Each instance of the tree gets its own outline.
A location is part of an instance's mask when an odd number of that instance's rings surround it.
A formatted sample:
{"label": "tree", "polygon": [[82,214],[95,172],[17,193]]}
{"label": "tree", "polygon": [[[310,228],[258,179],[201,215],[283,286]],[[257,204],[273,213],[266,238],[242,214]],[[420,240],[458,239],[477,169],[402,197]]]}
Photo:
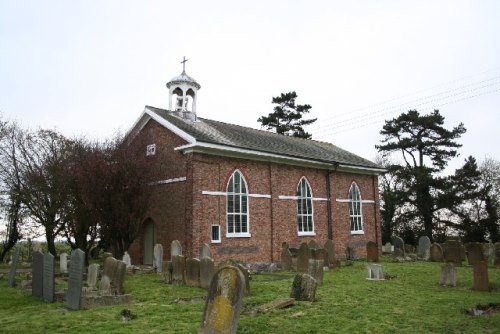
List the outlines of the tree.
{"label": "tree", "polygon": [[485,223],[489,237],[492,242],[500,242],[500,222],[499,218],[500,210],[500,162],[490,158],[486,158],[480,167],[481,175],[481,182],[484,188],[484,194],[485,208],[488,217]]}
{"label": "tree", "polygon": [[272,103],[277,105],[273,108],[274,112],[268,114],[268,116],[263,116],[259,117],[258,122],[260,122],[262,127],[264,127],[268,130],[273,130],[279,134],[307,139],[311,139],[311,134],[307,133],[302,127],[314,123],[317,119],[317,118],[305,120],[301,118],[306,114],[310,112],[311,106],[307,104],[303,105],[296,105],[295,101],[297,97],[296,91],[293,91],[288,93],[283,93],[279,96],[272,98]]}
{"label": "tree", "polygon": [[433,232],[438,230],[438,220],[436,216],[439,210],[443,208],[439,199],[446,186],[446,179],[435,174],[444,170],[449,160],[458,155],[457,149],[462,146],[456,141],[466,130],[462,123],[450,130],[443,127],[444,118],[437,110],[427,115],[421,115],[415,110],[411,110],[391,120],[387,121],[380,132],[384,137],[376,147],[381,154],[388,155],[397,152],[401,153],[404,164],[390,166],[390,171],[397,175],[405,190],[404,199],[405,203],[415,208],[415,210],[409,210],[404,213],[404,217],[410,221],[414,220],[423,226],[424,234],[433,240]]}

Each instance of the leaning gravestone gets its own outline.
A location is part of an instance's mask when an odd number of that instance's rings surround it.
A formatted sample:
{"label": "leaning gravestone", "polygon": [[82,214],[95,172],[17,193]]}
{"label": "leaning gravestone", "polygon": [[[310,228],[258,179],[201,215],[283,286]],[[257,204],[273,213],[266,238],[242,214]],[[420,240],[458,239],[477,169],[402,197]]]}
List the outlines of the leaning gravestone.
{"label": "leaning gravestone", "polygon": [[33,251],[32,274],[32,296],[38,298],[43,298],[43,284],[44,262],[44,256],[42,252],[38,251]]}
{"label": "leaning gravestone", "polygon": [[289,252],[288,243],[287,246],[282,248],[281,257],[281,269],[284,271],[291,271],[292,269],[292,255],[290,251]]}
{"label": "leaning gravestone", "polygon": [[215,333],[224,333],[233,334],[237,332],[238,322],[242,305],[245,287],[244,278],[242,273],[237,267],[231,266],[224,266],[217,271],[214,276],[211,283],[206,302],[200,329],[198,333],[210,334]]}
{"label": "leaning gravestone", "polygon": [[315,296],[316,290],[318,285],[316,280],[308,274],[301,273],[296,275],[292,284],[292,288],[291,292],[290,297],[300,301],[309,301],[313,302],[315,300]]}
{"label": "leaning gravestone", "polygon": [[43,260],[43,301],[50,303],[54,302],[55,286],[55,265],[54,256],[50,253],[45,253]]}
{"label": "leaning gravestone", "polygon": [[186,261],[183,255],[174,255],[171,260],[172,260],[172,284],[181,285],[185,284],[185,267]]}
{"label": "leaning gravestone", "polygon": [[328,239],[325,243],[323,249],[324,247],[325,253],[325,265],[329,267],[330,268],[335,268],[337,265],[337,261],[335,255],[334,242],[330,239]]}
{"label": "leaning gravestone", "polygon": [[451,262],[448,263],[441,266],[441,273],[440,280],[439,284],[442,286],[455,287],[456,285],[456,270],[455,265]]}
{"label": "leaning gravestone", "polygon": [[61,253],[60,256],[60,273],[66,274],[68,271],[68,265],[67,258],[68,254],[66,253]]}
{"label": "leaning gravestone", "polygon": [[405,258],[405,245],[403,239],[397,236],[392,236],[391,239],[394,246],[394,254],[392,254],[396,257],[400,257]]}
{"label": "leaning gravestone", "polygon": [[175,256],[182,255],[182,247],[181,243],[177,240],[173,240],[171,244],[171,258]]}
{"label": "leaning gravestone", "polygon": [[311,257],[311,252],[307,243],[303,242],[305,243],[301,243],[298,253],[297,260],[297,272],[306,273],[308,272],[309,264],[309,260]]}
{"label": "leaning gravestone", "polygon": [[205,289],[209,289],[210,283],[214,274],[215,268],[214,262],[211,258],[205,257],[200,260],[200,287]]}
{"label": "leaning gravestone", "polygon": [[473,266],[473,289],[479,291],[489,291],[489,290],[488,267],[486,262],[484,261],[478,261],[480,262],[476,262]]}
{"label": "leaning gravestone", "polygon": [[459,241],[455,240],[448,240],[444,243],[444,247],[443,252],[445,262],[451,262],[455,264],[457,266],[461,266],[462,264],[462,259],[463,247]]}
{"label": "leaning gravestone", "polygon": [[382,265],[378,264],[369,264],[367,267],[368,272],[368,276],[367,279],[370,280],[385,280],[383,272]]}
{"label": "leaning gravestone", "polygon": [[67,294],[66,307],[71,310],[79,310],[81,305],[82,284],[83,278],[83,273],[85,262],[85,254],[81,249],[76,249],[71,252],[70,262],[71,264],[69,273]]}
{"label": "leaning gravestone", "polygon": [[206,243],[204,243],[200,246],[199,257],[200,260],[204,258],[212,258],[212,254],[210,248],[210,246]]}
{"label": "leaning gravestone", "polygon": [[199,287],[200,285],[200,260],[195,258],[188,258],[186,261],[186,272],[185,277],[186,285],[188,286]]}
{"label": "leaning gravestone", "polygon": [[431,244],[430,240],[428,236],[421,236],[418,241],[417,256],[419,258],[425,260],[429,260],[430,256],[430,250]]}
{"label": "leaning gravestone", "polygon": [[441,245],[437,243],[433,243],[430,248],[430,260],[434,262],[443,262],[444,259],[443,252]]}
{"label": "leaning gravestone", "polygon": [[119,295],[123,294],[123,283],[126,271],[126,267],[125,263],[116,259],[112,257],[108,257],[105,262],[103,270],[103,276],[101,279],[105,277],[109,278],[110,284],[110,288],[111,294],[115,295]]}
{"label": "leaning gravestone", "polygon": [[466,244],[466,254],[469,265],[473,266],[477,263],[481,262],[486,261],[486,259],[483,252],[483,248],[481,244],[477,242],[473,242],[471,243]]}
{"label": "leaning gravestone", "polygon": [[17,268],[17,266],[19,259],[20,247],[16,247],[16,248],[13,259],[12,260],[8,278],[8,282],[7,282],[9,287],[14,287],[16,284],[15,280]]}
{"label": "leaning gravestone", "polygon": [[379,260],[379,256],[378,247],[376,243],[372,241],[368,241],[366,245],[367,261],[372,262],[378,262]]}
{"label": "leaning gravestone", "polygon": [[156,244],[154,247],[154,267],[155,267],[157,272],[161,272],[162,271],[163,261],[163,246],[160,244]]}

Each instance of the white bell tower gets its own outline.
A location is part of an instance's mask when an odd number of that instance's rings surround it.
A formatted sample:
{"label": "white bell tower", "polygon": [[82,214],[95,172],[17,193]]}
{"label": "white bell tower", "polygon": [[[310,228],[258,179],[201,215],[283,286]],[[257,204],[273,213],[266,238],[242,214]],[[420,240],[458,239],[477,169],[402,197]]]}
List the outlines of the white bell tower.
{"label": "white bell tower", "polygon": [[201,86],[197,83],[195,79],[187,75],[185,71],[185,64],[188,60],[184,57],[182,62],[183,66],[183,72],[178,76],[171,79],[166,85],[169,90],[169,110],[179,116],[196,122],[196,109],[197,93]]}

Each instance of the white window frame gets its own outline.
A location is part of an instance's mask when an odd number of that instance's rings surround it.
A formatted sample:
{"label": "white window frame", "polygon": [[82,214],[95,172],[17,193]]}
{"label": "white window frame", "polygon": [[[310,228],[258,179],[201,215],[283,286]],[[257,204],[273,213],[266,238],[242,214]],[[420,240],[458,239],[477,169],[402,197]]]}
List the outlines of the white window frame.
{"label": "white window frame", "polygon": [[[221,243],[221,229],[219,224],[212,224],[211,227],[211,243]],[[214,235],[213,231],[215,226],[218,230],[217,235],[218,233],[218,239],[214,239],[213,237]]]}
{"label": "white window frame", "polygon": [[349,203],[349,214],[350,230],[351,234],[364,234],[363,222],[362,205],[362,199],[360,190],[356,182],[352,182],[351,186],[349,190],[349,197],[348,195]]}
{"label": "white window frame", "polygon": [[156,144],[149,144],[148,146],[147,144],[146,151],[146,156],[151,156],[155,155],[156,151]]}
{"label": "white window frame", "polygon": [[[299,182],[297,186],[297,217],[296,219],[298,236],[315,236],[314,227],[314,211],[312,189],[308,181],[305,177],[302,177]],[[310,219],[311,230],[307,229],[309,221]],[[303,209],[305,205],[305,214]],[[304,224],[304,219],[307,221]],[[305,226],[307,230],[304,229]]]}
{"label": "white window frame", "polygon": [[[251,237],[250,230],[249,197],[248,186],[243,174],[240,170],[235,170],[231,176],[227,184],[226,189],[226,237],[230,238],[235,237]],[[236,219],[239,218],[242,230],[246,223],[246,230],[245,232],[235,232],[236,228]],[[240,191],[234,191],[235,181],[240,181]],[[230,200],[233,203],[232,208],[232,212],[230,212]],[[230,228],[231,219],[234,226]],[[245,224],[241,221],[245,218],[246,222]],[[239,207],[239,211],[235,210]],[[235,179],[239,177],[239,180]]]}

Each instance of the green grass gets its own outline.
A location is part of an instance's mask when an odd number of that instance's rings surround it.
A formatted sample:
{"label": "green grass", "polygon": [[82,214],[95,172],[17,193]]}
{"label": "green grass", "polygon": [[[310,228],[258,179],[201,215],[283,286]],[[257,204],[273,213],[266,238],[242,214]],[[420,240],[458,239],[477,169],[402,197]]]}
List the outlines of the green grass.
{"label": "green grass", "polygon": [[[445,333],[498,333],[500,326],[500,314],[477,317],[471,317],[464,314],[464,309],[471,308],[479,304],[500,303],[500,269],[489,268],[489,278],[494,287],[492,292],[472,292],[472,269],[466,266],[458,268],[458,286],[454,288],[442,288],[438,286],[440,263],[410,262],[402,263],[382,262],[385,274],[396,275],[395,279],[384,281],[366,281],[366,264],[357,260],[352,266],[325,272],[323,285],[317,289],[317,302],[297,302],[293,307],[255,316],[241,315],[237,333]],[[24,295],[21,290],[6,288],[6,275],[0,281],[0,333],[197,333],[205,301],[199,300],[182,304],[175,301],[179,298],[203,296],[207,293],[201,289],[168,285],[161,282],[157,274],[127,276],[125,290],[132,295],[133,304],[78,311],[67,311],[61,303],[47,304]],[[278,273],[254,275],[251,284],[251,295],[244,298],[243,313],[257,306],[289,295],[294,273]],[[126,322],[118,320],[118,313],[125,308],[137,315],[137,319]]]}

